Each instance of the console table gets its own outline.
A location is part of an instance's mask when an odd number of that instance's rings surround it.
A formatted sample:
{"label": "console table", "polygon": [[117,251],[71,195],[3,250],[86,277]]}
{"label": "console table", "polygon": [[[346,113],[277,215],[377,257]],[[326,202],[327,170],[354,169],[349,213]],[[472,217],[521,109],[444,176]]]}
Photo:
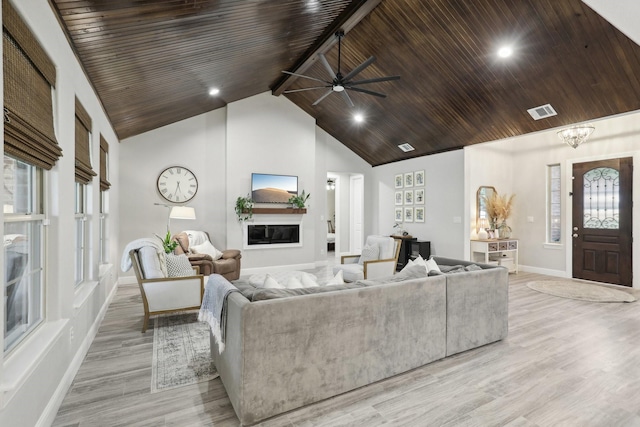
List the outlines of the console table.
{"label": "console table", "polygon": [[410,235],[403,236],[397,235],[391,235],[390,237],[401,240],[400,250],[397,263],[396,270],[399,271],[407,264],[410,258],[411,252],[411,245],[412,241],[416,241],[417,239]]}
{"label": "console table", "polygon": [[471,261],[476,262],[482,262],[487,264],[500,265],[507,267],[510,273],[518,273],[518,239],[508,239],[498,240],[494,239],[492,240],[471,240]]}

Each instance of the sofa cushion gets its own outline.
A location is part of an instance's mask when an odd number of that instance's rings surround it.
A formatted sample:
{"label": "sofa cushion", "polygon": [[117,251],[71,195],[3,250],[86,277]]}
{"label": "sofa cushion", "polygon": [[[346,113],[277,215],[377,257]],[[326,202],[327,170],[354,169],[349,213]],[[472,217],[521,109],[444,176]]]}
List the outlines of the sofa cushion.
{"label": "sofa cushion", "polygon": [[318,286],[317,279],[316,277],[308,273],[304,272],[301,276],[301,282],[304,288],[316,287]]}
{"label": "sofa cushion", "polygon": [[[292,275],[301,279],[303,274],[308,274],[313,281],[317,282],[317,277],[312,274],[300,271],[278,271],[280,272],[270,273],[270,275],[274,278],[280,283],[286,283]],[[260,287],[265,280],[266,274],[262,273],[252,275],[249,279],[249,283],[256,287]],[[216,264],[218,264],[222,261],[217,261]]]}
{"label": "sofa cushion", "polygon": [[195,245],[191,245],[190,248],[193,253],[200,254],[206,254],[211,256],[213,260],[218,260],[223,256],[222,252],[215,248],[209,241],[206,241],[201,244]]}
{"label": "sofa cushion", "polygon": [[167,270],[167,277],[180,277],[191,276],[196,275],[191,264],[188,257],[184,254],[177,255],[173,254],[166,254]]}
{"label": "sofa cushion", "polygon": [[155,247],[149,246],[143,246],[138,251],[138,255],[143,276],[146,279],[154,279],[167,277],[166,270],[166,266],[163,270],[160,256]]}
{"label": "sofa cushion", "polygon": [[396,274],[389,276],[381,278],[365,280],[360,280],[356,283],[362,284],[364,286],[374,286],[387,283],[398,282],[414,279],[427,277],[427,271],[423,264],[414,263],[407,266],[401,271]]}
{"label": "sofa cushion", "polygon": [[341,270],[337,273],[336,273],[334,277],[329,280],[329,281],[325,284],[329,286],[332,285],[340,285],[345,283],[344,280],[343,274],[344,274],[342,270]]}
{"label": "sofa cushion", "polygon": [[[336,285],[318,286],[309,288],[287,289],[271,289],[259,288],[254,291],[250,300],[254,302],[265,300],[299,296],[319,293],[341,291],[341,290],[362,288],[364,286],[353,283],[346,283],[341,285]],[[248,293],[245,288],[243,294]]]}
{"label": "sofa cushion", "polygon": [[268,274],[267,274],[265,278],[265,280],[262,285],[262,288],[267,289],[285,289],[285,286],[279,283],[278,281]]}
{"label": "sofa cushion", "polygon": [[344,272],[343,273],[343,280],[347,282],[354,282],[364,279],[364,269],[362,265],[354,263],[355,264],[344,264],[338,265],[333,268],[333,273],[336,274],[340,271]]}
{"label": "sofa cushion", "polygon": [[178,246],[175,248],[174,253],[178,254],[186,253],[186,254],[190,253],[189,246],[189,240],[188,236],[184,231],[173,236],[173,239],[178,242]]}

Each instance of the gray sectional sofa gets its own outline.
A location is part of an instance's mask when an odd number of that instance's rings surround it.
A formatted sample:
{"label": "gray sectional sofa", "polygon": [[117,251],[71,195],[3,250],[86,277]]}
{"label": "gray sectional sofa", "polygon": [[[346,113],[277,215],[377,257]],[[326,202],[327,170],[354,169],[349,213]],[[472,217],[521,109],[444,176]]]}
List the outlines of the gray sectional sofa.
{"label": "gray sectional sofa", "polygon": [[[211,339],[212,356],[237,416],[244,425],[251,425],[278,414],[322,400],[410,370],[454,354],[505,338],[507,334],[508,298],[508,272],[506,268],[479,264],[481,270],[437,275],[381,284],[364,283],[334,291],[292,297],[251,301],[240,292],[232,293],[228,297],[225,349],[220,355],[215,340]],[[470,265],[464,261],[434,258],[439,265]]]}

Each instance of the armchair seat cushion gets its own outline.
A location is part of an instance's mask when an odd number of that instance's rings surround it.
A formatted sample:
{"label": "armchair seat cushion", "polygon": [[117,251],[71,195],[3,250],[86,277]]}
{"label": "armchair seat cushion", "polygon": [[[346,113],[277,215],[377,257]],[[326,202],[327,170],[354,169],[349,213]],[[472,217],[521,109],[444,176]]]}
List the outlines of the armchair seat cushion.
{"label": "armchair seat cushion", "polygon": [[343,272],[343,278],[345,282],[354,282],[360,280],[364,280],[364,269],[362,265],[355,263],[353,264],[342,264],[334,267],[333,270],[334,275],[341,271]]}

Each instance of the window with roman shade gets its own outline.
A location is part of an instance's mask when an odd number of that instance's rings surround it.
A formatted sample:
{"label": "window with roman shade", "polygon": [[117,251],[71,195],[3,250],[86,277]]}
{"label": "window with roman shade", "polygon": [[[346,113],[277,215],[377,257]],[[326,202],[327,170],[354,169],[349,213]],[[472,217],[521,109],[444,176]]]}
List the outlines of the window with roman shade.
{"label": "window with roman shade", "polygon": [[101,134],[100,137],[100,167],[99,172],[100,186],[100,190],[103,191],[109,190],[111,184],[108,180],[109,176],[109,169],[108,171],[109,164],[108,160],[109,146],[107,142]]}
{"label": "window with roman shade", "polygon": [[75,101],[75,181],[86,185],[97,175],[93,170],[91,165],[90,146],[90,135],[92,124],[92,120],[77,98]]}
{"label": "window with roman shade", "polygon": [[55,136],[52,100],[52,90],[55,86],[56,74],[55,66],[49,58],[25,23],[7,0],[2,0],[3,30],[4,104],[4,150],[5,154],[33,165],[48,170],[53,167],[62,153]]}

